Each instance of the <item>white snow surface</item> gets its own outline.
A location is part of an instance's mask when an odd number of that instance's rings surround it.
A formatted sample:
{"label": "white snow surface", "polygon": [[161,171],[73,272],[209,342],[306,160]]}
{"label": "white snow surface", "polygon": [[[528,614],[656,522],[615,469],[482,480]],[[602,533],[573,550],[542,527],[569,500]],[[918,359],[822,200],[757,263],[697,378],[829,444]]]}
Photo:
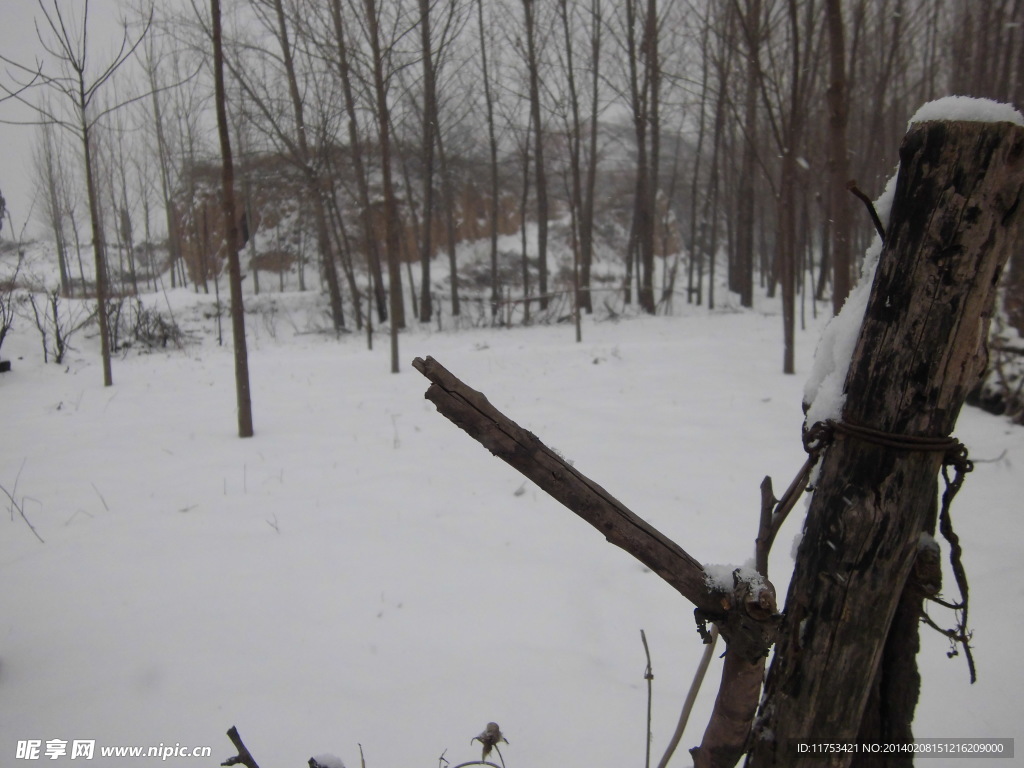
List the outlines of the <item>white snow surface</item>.
{"label": "white snow surface", "polygon": [[[114,359],[114,387],[103,388],[95,337],[80,336],[64,365],[43,365],[35,331],[20,322],[2,348],[14,369],[0,376],[0,485],[14,495],[46,543],[39,543],[16,511],[0,519],[0,765],[14,765],[19,740],[94,740],[100,746],[177,744],[212,747],[212,759],[170,757],[162,766],[214,765],[235,754],[224,732],[233,724],[261,766],[304,765],[310,755],[329,753],[377,768],[475,760],[480,752],[469,740],[493,719],[508,736],[505,763],[514,766],[629,765],[644,759],[647,693],[640,629],[650,642],[654,668],[653,752],[664,749],[703,649],[687,602],[661,580],[535,487],[497,459],[438,414],[423,395],[428,383],[407,362],[431,354],[523,426],[574,458],[578,467],[702,562],[743,562],[757,531],[761,478],[768,473],[784,486],[801,465],[801,378],[781,374],[781,326],[776,303],[752,311],[688,309],[682,316],[585,323],[581,345],[567,326],[437,333],[421,328],[401,334],[402,374],[389,374],[384,338],[369,352],[360,336],[295,335],[302,296],[282,295],[274,318],[248,317],[255,438],[237,439],[231,348],[217,346],[208,319],[197,347]],[[1024,455],[1024,428],[967,408],[956,431],[979,461],[957,498],[954,511],[970,581],[979,683],[970,687],[963,659],[946,659],[947,641],[925,629],[920,659],[924,683],[915,729],[919,736],[1020,737],[1019,697],[1024,675],[1012,638],[1024,635],[1024,599],[1019,465]],[[681,746],[697,745],[714,701],[719,673],[710,672]],[[178,290],[168,297],[181,318],[209,312],[213,299]],[[792,563],[784,546],[772,556],[772,578],[782,601]],[[806,367],[821,325],[797,335],[797,365]],[[803,524],[794,513],[779,540],[790,541]],[[96,758],[92,765],[144,765],[151,761]],[[932,611],[939,624],[952,625],[952,617]],[[77,765],[65,756],[46,764]]]}
{"label": "white snow surface", "polygon": [[1000,122],[1008,122],[1024,126],[1024,116],[1012,105],[992,100],[965,96],[948,96],[924,103],[911,118],[907,126],[918,122],[935,121]]}

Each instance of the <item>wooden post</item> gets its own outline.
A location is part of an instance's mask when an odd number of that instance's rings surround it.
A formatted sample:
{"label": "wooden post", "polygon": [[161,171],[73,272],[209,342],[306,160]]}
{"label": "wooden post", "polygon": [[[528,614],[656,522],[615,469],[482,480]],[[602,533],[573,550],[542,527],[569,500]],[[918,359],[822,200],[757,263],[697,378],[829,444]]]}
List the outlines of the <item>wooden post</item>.
{"label": "wooden post", "polygon": [[[964,399],[985,368],[988,327],[999,277],[1009,254],[1024,241],[1024,128],[1008,123],[934,121],[915,124],[905,138],[890,223],[860,335],[848,373],[842,422],[871,428],[893,436],[943,438],[951,434]],[[749,766],[849,766],[851,753],[798,755],[795,742],[852,742],[856,737],[894,613],[919,549],[922,532],[933,524],[936,480],[943,458],[941,451],[895,447],[841,430],[822,458],[821,472],[809,511],[786,604],[785,618],[753,736]]]}

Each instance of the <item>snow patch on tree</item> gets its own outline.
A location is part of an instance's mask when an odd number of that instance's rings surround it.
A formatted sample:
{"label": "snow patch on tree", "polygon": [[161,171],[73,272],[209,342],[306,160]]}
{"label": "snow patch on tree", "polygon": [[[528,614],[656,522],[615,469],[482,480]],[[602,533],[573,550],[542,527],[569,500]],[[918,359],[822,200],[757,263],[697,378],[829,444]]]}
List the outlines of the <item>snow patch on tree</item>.
{"label": "snow patch on tree", "polygon": [[987,99],[963,96],[949,96],[928,102],[921,106],[908,123],[908,127],[915,123],[931,121],[1003,122],[1008,122],[1024,126],[1024,116],[1012,105]]}
{"label": "snow patch on tree", "polygon": [[[810,374],[804,390],[804,401],[806,412],[806,423],[810,425],[830,419],[840,419],[846,398],[844,388],[850,363],[854,352],[870,294],[876,268],[883,246],[882,240],[877,240],[867,249],[863,260],[860,279],[848,297],[839,313],[826,325],[816,351]],[[883,226],[888,227],[893,198],[895,194],[897,171],[890,178],[874,205]]]}
{"label": "snow patch on tree", "polygon": [[742,566],[727,564],[704,564],[705,579],[709,587],[713,590],[727,592],[732,592],[739,582],[746,582],[749,586],[751,594],[757,595],[766,586],[764,577],[755,569],[751,558]]}

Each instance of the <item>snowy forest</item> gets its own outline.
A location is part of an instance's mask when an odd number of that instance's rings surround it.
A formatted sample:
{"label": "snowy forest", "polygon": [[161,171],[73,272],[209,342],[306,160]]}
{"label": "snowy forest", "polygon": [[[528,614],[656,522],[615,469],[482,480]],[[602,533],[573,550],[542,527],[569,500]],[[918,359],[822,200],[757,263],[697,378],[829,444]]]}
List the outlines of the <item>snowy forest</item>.
{"label": "snowy forest", "polygon": [[[226,2],[224,36],[228,117],[235,161],[248,293],[313,288],[328,296],[331,327],[362,329],[367,322],[429,322],[439,314],[504,324],[552,320],[573,310],[668,312],[681,301],[714,308],[722,299],[718,278],[748,308],[756,291],[781,296],[784,319],[784,370],[791,372],[795,316],[842,305],[874,227],[846,184],[874,199],[892,173],[906,122],[920,104],[942,95],[962,94],[1020,104],[1024,87],[1020,3],[915,0],[820,2],[470,2],[299,2]],[[114,294],[154,290],[157,280],[205,291],[227,269],[218,199],[220,157],[214,118],[209,9],[195,4],[125,7],[121,54],[81,49],[88,103],[83,109],[68,81],[42,79],[75,71],[75,48],[62,47],[52,27],[40,25],[40,63],[7,61],[6,97],[29,102],[43,120],[35,139],[35,199],[6,201],[19,215],[29,211],[55,244],[62,296],[89,293],[90,214],[82,153],[83,128],[89,130],[99,234]],[[1019,265],[1006,294],[1009,323],[1024,325]],[[77,8],[68,20],[72,46],[89,22]]]}
{"label": "snowy forest", "polygon": [[[799,756],[793,744],[811,736],[865,744],[962,739],[1012,751],[1021,676],[1008,638],[1024,629],[1005,597],[1024,576],[1015,541],[1024,417],[1024,248],[1019,234],[1024,93],[1024,1],[1004,0],[126,0],[104,18],[93,1],[37,0],[28,59],[0,50],[0,135],[31,134],[32,188],[0,183],[0,507],[8,512],[0,558],[0,762],[157,756],[170,765],[233,764],[348,766],[614,764],[662,759],[658,766],[913,765],[912,758]],[[891,255],[917,247],[934,255],[902,274]],[[854,613],[863,620],[833,645],[850,654],[831,663],[832,633]],[[980,190],[967,209],[941,188]],[[828,524],[838,506],[870,511]]]}

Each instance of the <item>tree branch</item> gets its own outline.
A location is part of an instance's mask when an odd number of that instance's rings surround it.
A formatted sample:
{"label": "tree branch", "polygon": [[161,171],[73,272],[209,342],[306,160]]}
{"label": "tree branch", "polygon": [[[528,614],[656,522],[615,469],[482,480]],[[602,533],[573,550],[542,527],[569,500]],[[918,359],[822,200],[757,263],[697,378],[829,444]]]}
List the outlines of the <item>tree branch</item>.
{"label": "tree branch", "polygon": [[483,394],[470,388],[431,357],[414,359],[412,365],[432,382],[425,395],[442,414],[504,461],[519,471],[560,502],[601,532],[609,542],[625,550],[649,567],[695,605],[709,612],[721,613],[720,600],[709,590],[702,565],[676,544],[636,515],[604,489],[572,467],[530,432],[520,427],[491,405]]}
{"label": "tree branch", "polygon": [[774,591],[769,582],[754,595],[746,582],[739,582],[731,592],[711,589],[702,565],[678,545],[630,510],[599,485],[568,464],[534,435],[512,421],[492,405],[483,394],[470,388],[431,357],[414,359],[412,365],[432,382],[425,395],[445,417],[599,531],[609,541],[642,562],[697,607],[696,614],[700,620],[717,622],[722,636],[740,656],[753,662],[765,656],[774,639],[779,617],[775,609]]}
{"label": "tree branch", "polygon": [[232,726],[227,732],[227,735],[237,750],[237,754],[229,758],[220,765],[224,766],[244,765],[247,768],[260,768],[244,744],[236,727]]}

